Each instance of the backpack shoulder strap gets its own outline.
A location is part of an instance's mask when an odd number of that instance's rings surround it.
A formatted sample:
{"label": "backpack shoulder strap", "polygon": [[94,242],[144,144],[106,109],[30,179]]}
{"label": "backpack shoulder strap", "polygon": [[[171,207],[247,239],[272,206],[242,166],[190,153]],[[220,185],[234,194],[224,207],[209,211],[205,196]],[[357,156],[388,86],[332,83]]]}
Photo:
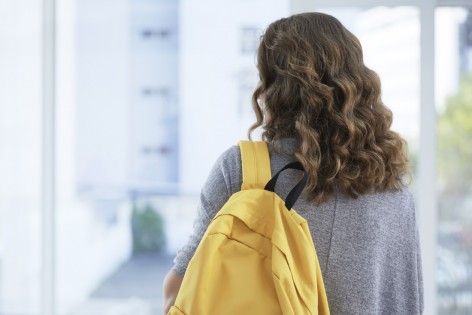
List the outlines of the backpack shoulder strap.
{"label": "backpack shoulder strap", "polygon": [[266,184],[271,178],[270,159],[267,144],[262,141],[240,141],[239,144],[241,153],[242,167],[242,185],[241,190],[244,190],[256,188],[264,188]]}

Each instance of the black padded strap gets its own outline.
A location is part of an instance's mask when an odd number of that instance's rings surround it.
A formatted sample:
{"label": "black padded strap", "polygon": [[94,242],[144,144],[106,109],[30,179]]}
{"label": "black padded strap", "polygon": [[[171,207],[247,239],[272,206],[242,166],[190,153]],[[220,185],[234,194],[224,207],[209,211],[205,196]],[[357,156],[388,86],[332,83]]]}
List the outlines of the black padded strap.
{"label": "black padded strap", "polygon": [[308,178],[308,174],[304,169],[302,163],[298,162],[293,162],[288,164],[275,174],[271,179],[266,185],[264,189],[268,191],[274,192],[277,181],[280,174],[284,171],[288,169],[293,169],[303,171],[304,175],[303,177],[291,191],[290,191],[285,200],[285,204],[288,210],[291,210],[293,206],[303,191],[306,185]]}

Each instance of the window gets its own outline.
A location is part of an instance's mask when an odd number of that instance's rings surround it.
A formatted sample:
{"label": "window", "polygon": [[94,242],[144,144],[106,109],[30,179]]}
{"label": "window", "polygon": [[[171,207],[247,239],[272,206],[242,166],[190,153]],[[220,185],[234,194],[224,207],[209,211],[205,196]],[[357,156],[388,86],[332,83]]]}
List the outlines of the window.
{"label": "window", "polygon": [[[0,187],[0,314],[41,314],[41,304],[51,302],[44,297],[44,262],[55,260],[55,307],[59,314],[108,313],[115,309],[140,315],[160,313],[162,304],[161,280],[172,264],[172,254],[185,243],[190,232],[200,189],[213,163],[221,152],[246,136],[247,128],[253,121],[250,99],[257,77],[254,54],[259,36],[268,23],[297,11],[319,10],[335,15],[358,36],[364,48],[366,65],[378,73],[382,81],[383,101],[394,113],[394,128],[408,141],[411,161],[417,176],[412,187],[416,193],[422,240],[426,240],[423,255],[426,313],[464,314],[472,312],[472,207],[471,130],[472,15],[470,6],[452,6],[466,1],[396,1],[300,0],[217,1],[213,0],[140,0],[111,2],[102,0],[56,1],[57,18],[56,101],[56,222],[55,253],[44,252],[43,234],[46,230],[41,205],[45,194],[42,187],[44,142],[41,137],[44,130],[42,106],[42,18],[44,1],[34,0],[0,1]],[[437,166],[432,157],[437,139]],[[437,5],[434,30],[432,10]],[[435,34],[436,50],[429,47]],[[437,206],[438,223],[431,211]],[[432,123],[434,109],[437,116],[437,125]],[[432,68],[435,72],[435,88],[432,82]]]}

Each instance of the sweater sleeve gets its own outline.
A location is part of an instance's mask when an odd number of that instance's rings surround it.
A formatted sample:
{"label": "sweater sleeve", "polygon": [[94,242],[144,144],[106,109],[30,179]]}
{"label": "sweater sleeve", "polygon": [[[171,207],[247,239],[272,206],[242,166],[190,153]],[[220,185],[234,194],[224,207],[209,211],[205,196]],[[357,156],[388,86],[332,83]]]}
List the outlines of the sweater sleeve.
{"label": "sweater sleeve", "polygon": [[422,262],[421,253],[421,249],[419,235],[418,224],[416,220],[416,212],[415,215],[415,230],[416,252],[417,266],[418,284],[419,306],[420,310],[420,314],[423,314],[424,310],[424,294],[423,277]]}
{"label": "sweater sleeve", "polygon": [[222,154],[217,160],[212,168],[206,181],[202,188],[193,227],[193,231],[185,245],[177,252],[172,270],[180,276],[184,276],[186,269],[212,219],[227,201],[234,192],[239,190],[241,185],[238,176],[241,177],[241,166],[239,148],[238,146],[233,146]]}

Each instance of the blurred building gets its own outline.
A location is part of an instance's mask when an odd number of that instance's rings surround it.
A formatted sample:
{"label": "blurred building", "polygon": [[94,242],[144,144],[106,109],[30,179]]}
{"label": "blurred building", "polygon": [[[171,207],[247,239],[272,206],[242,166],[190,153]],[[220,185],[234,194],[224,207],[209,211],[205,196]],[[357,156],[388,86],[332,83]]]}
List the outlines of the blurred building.
{"label": "blurred building", "polygon": [[459,38],[460,60],[461,60],[460,65],[460,73],[463,75],[472,73],[472,8],[466,9],[464,7],[463,11],[466,11],[466,17],[463,23],[460,24]]}

